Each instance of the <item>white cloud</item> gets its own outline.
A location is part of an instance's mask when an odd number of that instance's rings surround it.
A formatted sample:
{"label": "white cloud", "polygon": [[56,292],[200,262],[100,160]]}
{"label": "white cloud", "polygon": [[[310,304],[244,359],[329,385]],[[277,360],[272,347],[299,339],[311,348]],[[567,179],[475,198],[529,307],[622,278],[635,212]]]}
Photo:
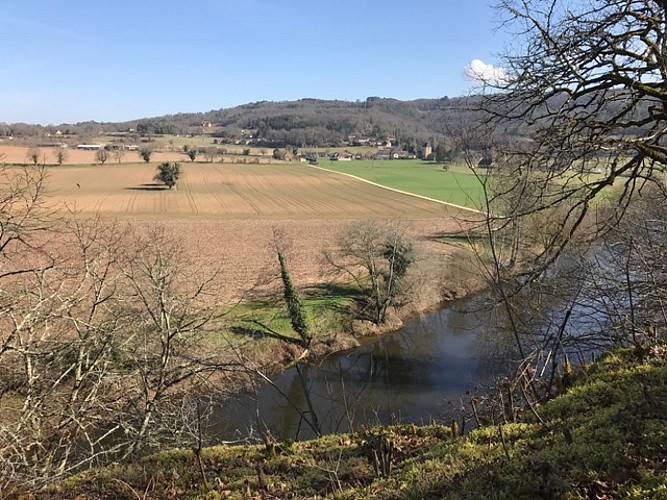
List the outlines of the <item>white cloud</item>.
{"label": "white cloud", "polygon": [[504,68],[494,66],[490,64],[487,64],[478,59],[474,59],[464,69],[464,77],[468,80],[490,85],[502,85],[508,83],[508,76]]}

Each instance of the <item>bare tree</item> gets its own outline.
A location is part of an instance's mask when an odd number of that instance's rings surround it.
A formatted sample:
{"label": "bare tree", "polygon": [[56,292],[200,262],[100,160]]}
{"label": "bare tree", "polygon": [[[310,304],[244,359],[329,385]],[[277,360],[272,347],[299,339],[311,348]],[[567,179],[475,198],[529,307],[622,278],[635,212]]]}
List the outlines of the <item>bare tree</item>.
{"label": "bare tree", "polygon": [[26,153],[26,160],[29,162],[33,163],[36,167],[39,161],[41,152],[39,149],[40,148],[36,148],[32,147],[34,148],[29,148]]}
{"label": "bare tree", "polygon": [[606,194],[613,185],[622,186],[618,201],[619,210],[607,216],[619,217],[634,194],[663,171],[667,160],[667,146],[663,139],[667,122],[664,107],[667,96],[667,50],[662,42],[666,27],[664,3],[651,0],[629,1],[593,1],[567,7],[554,0],[504,0],[499,3],[501,10],[525,41],[525,52],[506,58],[505,78],[494,83],[503,91],[484,98],[483,108],[496,118],[495,123],[501,127],[511,123],[530,134],[530,140],[503,147],[508,175],[520,177],[520,182],[530,187],[532,202],[518,208],[511,216],[519,217],[556,206],[567,206],[558,222],[559,230],[554,232],[536,261],[542,268],[555,261],[574,235],[587,225],[587,218],[596,208],[594,200]]}
{"label": "bare tree", "polygon": [[32,482],[70,472],[113,450],[113,446],[103,449],[101,444],[108,436],[109,416],[116,413],[120,391],[107,383],[110,372],[110,356],[114,350],[115,335],[121,335],[122,315],[109,314],[110,310],[120,311],[109,272],[113,262],[108,249],[100,246],[98,241],[86,240],[79,247],[81,260],[70,254],[70,266],[60,265],[60,255],[52,255],[55,264],[45,269],[36,269],[9,288],[18,298],[5,317],[7,335],[2,353],[3,377],[2,399],[20,401],[21,405],[13,416],[3,421],[0,431],[0,439],[6,464],[15,475],[5,480]]}
{"label": "bare tree", "polygon": [[[3,221],[0,231],[0,403],[3,408],[3,422],[0,428],[0,448],[3,458],[3,464],[0,468],[0,490],[6,491],[6,486],[20,478],[22,466],[26,464],[37,450],[30,447],[22,438],[23,416],[34,400],[28,386],[36,381],[28,377],[34,366],[20,364],[23,349],[27,348],[26,339],[34,323],[39,321],[38,317],[45,300],[40,301],[39,278],[53,268],[54,260],[48,250],[48,240],[42,237],[43,233],[54,226],[54,221],[50,220],[41,205],[41,197],[44,187],[45,173],[43,169],[21,169],[3,169],[0,173],[0,217]],[[21,458],[15,460],[13,454],[17,450]],[[24,368],[15,371],[16,362]],[[15,423],[11,427],[7,426],[8,421]],[[26,295],[31,304],[26,304]]]}
{"label": "bare tree", "polygon": [[405,280],[408,269],[414,261],[413,247],[404,230],[396,226],[385,226],[369,221],[362,221],[351,225],[341,233],[337,250],[325,253],[325,259],[335,272],[354,281],[363,292],[365,302],[361,315],[377,324],[385,320],[388,309],[399,304],[403,298]]}
{"label": "bare tree", "polygon": [[666,208],[667,196],[664,186],[658,185],[645,190],[629,206],[625,217],[606,234],[594,257],[589,259],[588,278],[582,288],[582,299],[593,313],[601,319],[596,329],[597,337],[603,341],[633,345],[639,348],[649,347],[660,341],[664,341],[667,330],[667,270],[664,259],[667,242]]}
{"label": "bare tree", "polygon": [[217,155],[217,149],[215,148],[207,148],[205,151],[204,156],[206,160],[208,163],[212,163],[215,159]]}
{"label": "bare tree", "polygon": [[59,166],[63,166],[61,165],[66,161],[68,157],[68,153],[64,149],[60,148],[53,150],[53,156]]}
{"label": "bare tree", "polygon": [[180,263],[180,249],[171,242],[162,229],[150,230],[145,238],[140,238],[135,250],[125,253],[122,263],[122,272],[130,287],[133,316],[142,323],[131,349],[132,356],[140,368],[134,374],[135,379],[133,400],[139,420],[132,418],[125,422],[125,433],[133,436],[125,455],[135,454],[147,444],[162,404],[176,401],[193,390],[190,386],[204,383],[213,370],[222,368],[216,355],[197,355],[196,351],[206,327],[221,317],[219,309],[210,305],[207,287],[217,279],[216,273],[195,281],[190,273],[185,273]]}
{"label": "bare tree", "polygon": [[115,160],[120,164],[123,160],[125,155],[125,151],[122,149],[115,149],[112,154],[114,159]]}
{"label": "bare tree", "polygon": [[2,223],[0,227],[0,280],[7,279],[17,275],[28,273],[32,268],[33,260],[31,256],[36,254],[40,262],[44,255],[43,249],[45,245],[36,236],[52,227],[54,223],[43,206],[42,196],[45,188],[46,171],[42,168],[33,169],[3,168],[0,171],[0,219]]}
{"label": "bare tree", "polygon": [[198,277],[180,263],[178,245],[157,228],[144,235],[130,233],[130,228],[104,224],[99,220],[71,223],[69,230],[52,233],[43,252],[37,244],[43,229],[35,212],[42,180],[31,171],[15,181],[16,188],[7,194],[6,210],[15,218],[24,213],[10,232],[2,234],[3,273],[0,277],[0,298],[2,333],[0,349],[0,401],[6,410],[0,423],[0,452],[4,458],[0,470],[0,486],[8,492],[12,485],[38,484],[108,460],[134,456],[159,441],[177,445],[181,435],[172,431],[184,422],[183,397],[197,393],[213,381],[221,381],[224,372],[238,368],[235,358],[226,360],[222,350],[201,349],[209,326],[215,324],[221,309],[206,288],[217,276]]}
{"label": "bare tree", "polygon": [[[664,140],[667,121],[663,103],[667,102],[667,51],[665,43],[667,5],[653,0],[595,0],[568,5],[554,0],[501,0],[498,5],[507,25],[514,28],[523,52],[507,55],[503,68],[489,78],[480,75],[485,92],[468,100],[472,114],[485,117],[460,138],[469,140],[467,161],[482,183],[487,217],[483,225],[488,247],[480,258],[504,310],[507,326],[514,333],[521,360],[517,374],[547,373],[552,379],[562,358],[589,349],[600,349],[614,342],[635,342],[661,318],[661,299],[655,300],[649,329],[638,310],[646,311],[651,297],[661,296],[663,290],[650,291],[640,277],[651,276],[657,285],[662,283],[660,267],[651,247],[660,248],[663,231],[655,216],[650,224],[633,224],[628,214],[646,214],[646,196],[663,203],[661,181],[667,162],[667,145]],[[473,155],[489,151],[493,160],[483,171]],[[551,365],[551,370],[542,370],[539,365]]]}
{"label": "bare tree", "polygon": [[109,153],[106,149],[102,148],[96,151],[95,156],[96,160],[101,164],[103,165],[107,161],[109,157]]}

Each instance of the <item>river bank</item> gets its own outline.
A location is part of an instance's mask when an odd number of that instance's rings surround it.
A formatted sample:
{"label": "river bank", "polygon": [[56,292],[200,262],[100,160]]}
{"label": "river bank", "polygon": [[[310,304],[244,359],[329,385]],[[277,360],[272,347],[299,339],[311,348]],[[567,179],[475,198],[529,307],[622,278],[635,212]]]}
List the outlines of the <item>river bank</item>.
{"label": "river bank", "polygon": [[[268,333],[264,339],[252,342],[255,349],[250,376],[240,378],[239,383],[230,395],[215,405],[212,417],[214,442],[233,440],[243,436],[258,438],[257,429],[266,427],[275,436],[293,439],[314,436],[308,432],[302,433],[303,413],[315,413],[337,421],[322,424],[322,432],[337,432],[362,424],[394,421],[398,418],[419,422],[443,418],[442,399],[455,399],[475,385],[469,380],[486,381],[486,367],[499,367],[498,360],[488,359],[483,364],[477,361],[480,356],[486,359],[488,355],[476,342],[490,330],[486,313],[467,313],[465,309],[479,310],[481,304],[466,304],[484,288],[482,280],[460,279],[466,275],[459,270],[456,274],[459,280],[447,280],[446,288],[438,285],[433,274],[429,287],[423,286],[410,303],[391,311],[387,321],[380,325],[354,318],[359,292],[341,285],[302,291],[304,308],[314,320],[319,313],[326,321],[313,323],[313,341],[307,348],[295,341],[276,339],[276,333],[291,339],[292,331],[285,307],[279,299],[270,303],[260,301],[237,311],[238,327],[232,326],[231,330],[249,333],[259,325]],[[405,394],[390,396],[391,388],[378,379],[380,373],[401,380],[404,387],[413,372],[428,369],[432,378],[440,381],[427,393],[424,383],[406,390]],[[402,366],[393,366],[393,362],[379,360],[386,357],[402,362]],[[408,403],[397,405],[386,398],[397,398]],[[375,409],[358,405],[364,400],[375,405]],[[335,402],[346,401],[346,411]],[[368,374],[365,367],[370,364],[376,366]],[[261,314],[253,320],[247,319],[254,314]],[[299,387],[309,386],[307,393]],[[496,352],[505,352],[499,345]],[[281,422],[293,422],[284,427]],[[424,349],[415,349],[415,343]]]}
{"label": "river bank", "polygon": [[329,354],[312,362],[289,368],[247,392],[241,392],[232,400],[215,408],[212,417],[211,435],[219,441],[229,441],[244,436],[260,437],[256,430],[266,431],[278,439],[308,439],[320,434],[357,430],[371,425],[405,422],[420,424],[437,421],[448,422],[452,419],[470,424],[471,414],[460,412],[462,398],[467,402],[472,394],[484,394],[493,386],[495,377],[507,376],[512,370],[512,345],[497,329],[497,317],[494,310],[486,307],[487,297],[483,294],[454,302],[443,308],[406,321],[401,330],[377,336],[357,347]]}
{"label": "river bank", "polygon": [[656,346],[640,360],[633,349],[619,350],[584,368],[567,390],[539,408],[540,422],[529,414],[520,422],[481,427],[462,437],[447,426],[390,426],[296,443],[278,443],[270,440],[259,446],[220,446],[203,450],[200,455],[184,449],[164,452],[133,463],[86,472],[38,492],[25,492],[17,498],[136,498],[142,495],[158,498],[186,497],[191,498],[431,498],[663,498],[667,487],[665,455],[667,400],[667,346]]}
{"label": "river bank", "polygon": [[[472,297],[487,289],[488,285],[471,250],[457,245],[453,252],[449,252],[447,258],[426,267],[419,268],[410,277],[411,287],[401,305],[389,309],[385,321],[380,324],[358,318],[361,296],[360,291],[355,287],[342,284],[322,284],[315,287],[311,286],[301,290],[302,299],[314,333],[312,341],[307,350],[287,342],[272,341],[266,357],[261,356],[262,349],[258,349],[258,355],[255,359],[256,363],[265,367],[267,374],[274,375],[291,365],[295,359],[307,363],[313,363],[329,355],[373,342],[400,329],[405,322],[441,309],[460,300]],[[282,292],[275,288],[271,299],[256,299],[248,301],[245,306],[231,315],[231,321],[238,323],[232,329],[244,322],[252,321],[269,327],[286,336],[293,335],[285,307],[279,297]]]}

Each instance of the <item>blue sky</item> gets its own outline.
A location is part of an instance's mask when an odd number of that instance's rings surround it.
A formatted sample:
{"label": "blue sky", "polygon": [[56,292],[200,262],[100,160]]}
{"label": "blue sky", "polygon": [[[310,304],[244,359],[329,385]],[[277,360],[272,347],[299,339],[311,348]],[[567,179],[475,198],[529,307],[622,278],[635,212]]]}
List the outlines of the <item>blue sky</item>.
{"label": "blue sky", "polygon": [[0,122],[56,123],[84,121],[121,121],[170,113],[205,111],[261,100],[292,100],[306,97],[353,100],[374,96],[408,99],[464,95],[472,86],[463,76],[463,70],[474,58],[496,65],[505,43],[505,34],[497,32],[497,13],[491,6],[492,0],[415,0],[411,2],[368,0],[193,0],[189,1],[119,0],[3,0],[0,15],[0,41],[3,75],[0,81]]}

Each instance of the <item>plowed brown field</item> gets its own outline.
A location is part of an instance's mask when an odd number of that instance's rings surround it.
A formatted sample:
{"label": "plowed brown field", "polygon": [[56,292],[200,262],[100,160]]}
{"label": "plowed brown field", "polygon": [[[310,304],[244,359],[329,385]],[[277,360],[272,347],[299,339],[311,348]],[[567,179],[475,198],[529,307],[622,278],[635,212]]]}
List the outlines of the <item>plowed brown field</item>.
{"label": "plowed brown field", "polygon": [[350,221],[369,218],[404,220],[424,251],[441,253],[444,249],[432,239],[438,234],[458,227],[452,218],[454,211],[443,205],[376,187],[351,178],[299,165],[184,164],[178,186],[171,190],[163,189],[152,180],[155,173],[154,165],[67,166],[49,169],[47,195],[48,205],[57,210],[72,209],[84,216],[99,214],[104,217],[131,220],[138,224],[162,224],[186,242],[188,258],[201,267],[222,268],[227,294],[237,296],[253,288],[256,283],[275,269],[275,256],[272,252],[273,229],[280,229],[291,243],[290,260],[295,279],[301,285],[319,282],[322,250],[332,246],[341,228]]}
{"label": "plowed brown field", "polygon": [[447,214],[443,205],[396,193],[342,176],[299,165],[242,165],[198,164],[182,164],[182,174],[176,188],[168,191],[152,180],[155,173],[155,165],[120,165],[53,168],[49,170],[49,192],[55,205],[66,205],[82,212],[121,216],[159,218],[276,218],[415,217],[440,217]]}

